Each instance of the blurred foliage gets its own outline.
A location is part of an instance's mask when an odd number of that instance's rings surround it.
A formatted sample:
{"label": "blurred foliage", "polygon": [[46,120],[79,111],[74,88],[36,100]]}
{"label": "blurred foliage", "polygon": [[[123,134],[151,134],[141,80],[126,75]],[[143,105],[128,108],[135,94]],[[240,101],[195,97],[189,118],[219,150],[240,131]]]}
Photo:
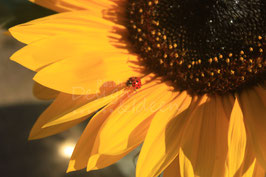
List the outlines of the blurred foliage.
{"label": "blurred foliage", "polygon": [[0,0],[0,26],[6,29],[15,25],[23,23],[31,20],[50,15],[55,14],[55,12],[45,8],[41,7],[26,0]]}

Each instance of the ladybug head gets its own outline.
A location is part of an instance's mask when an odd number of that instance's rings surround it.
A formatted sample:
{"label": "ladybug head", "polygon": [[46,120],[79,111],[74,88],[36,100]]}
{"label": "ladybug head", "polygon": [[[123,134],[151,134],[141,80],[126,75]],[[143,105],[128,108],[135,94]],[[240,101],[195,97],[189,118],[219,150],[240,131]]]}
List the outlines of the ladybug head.
{"label": "ladybug head", "polygon": [[132,87],[132,80],[129,79],[126,83],[126,85],[130,87],[131,85]]}

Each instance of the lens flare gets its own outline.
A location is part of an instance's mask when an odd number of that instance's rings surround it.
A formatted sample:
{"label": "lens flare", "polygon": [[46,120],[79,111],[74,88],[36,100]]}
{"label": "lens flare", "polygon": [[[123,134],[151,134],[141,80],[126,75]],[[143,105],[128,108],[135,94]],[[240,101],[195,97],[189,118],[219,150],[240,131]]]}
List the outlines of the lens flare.
{"label": "lens flare", "polygon": [[59,145],[59,149],[58,151],[60,155],[61,156],[65,158],[70,158],[74,149],[75,145],[75,143],[71,142],[66,142],[68,143],[63,143]]}

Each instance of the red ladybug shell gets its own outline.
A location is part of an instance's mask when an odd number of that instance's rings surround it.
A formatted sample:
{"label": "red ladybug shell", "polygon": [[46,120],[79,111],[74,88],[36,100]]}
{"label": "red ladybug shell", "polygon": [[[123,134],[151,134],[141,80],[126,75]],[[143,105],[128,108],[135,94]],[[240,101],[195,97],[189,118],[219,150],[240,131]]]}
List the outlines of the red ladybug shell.
{"label": "red ladybug shell", "polygon": [[136,77],[130,77],[126,83],[127,86],[132,87],[135,89],[137,89],[141,88],[141,82],[140,78]]}

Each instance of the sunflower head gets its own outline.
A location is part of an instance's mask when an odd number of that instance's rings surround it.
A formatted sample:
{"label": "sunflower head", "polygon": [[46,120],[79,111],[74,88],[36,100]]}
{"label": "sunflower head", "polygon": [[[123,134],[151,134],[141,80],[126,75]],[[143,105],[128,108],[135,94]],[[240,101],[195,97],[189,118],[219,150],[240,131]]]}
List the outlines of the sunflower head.
{"label": "sunflower head", "polygon": [[251,86],[265,80],[265,69],[266,64],[264,59],[265,41],[265,6],[264,2],[259,0],[251,1],[245,0],[241,1],[235,0],[226,1],[222,0],[203,0],[205,1],[191,0],[184,1],[176,0],[138,0],[140,1],[129,0],[127,11],[128,23],[127,27],[130,32],[130,41],[133,45],[135,51],[141,58],[147,69],[167,79],[172,81],[173,85],[180,90],[187,90],[193,94],[215,93],[222,94],[238,91],[244,87]]}

